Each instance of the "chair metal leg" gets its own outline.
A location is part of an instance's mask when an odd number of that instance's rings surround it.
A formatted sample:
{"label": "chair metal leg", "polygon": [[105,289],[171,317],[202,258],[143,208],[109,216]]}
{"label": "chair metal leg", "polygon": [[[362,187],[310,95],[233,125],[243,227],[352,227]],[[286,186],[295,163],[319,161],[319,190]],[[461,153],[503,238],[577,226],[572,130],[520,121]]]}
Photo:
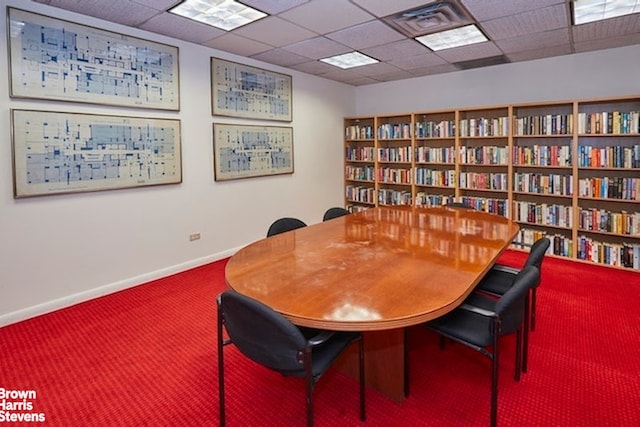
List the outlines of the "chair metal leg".
{"label": "chair metal leg", "polygon": [[531,322],[530,323],[531,331],[535,331],[535,323],[536,317],[535,313],[536,303],[536,289],[535,287],[531,289],[531,297],[530,318]]}
{"label": "chair metal leg", "polygon": [[521,364],[522,358],[522,346],[523,348],[522,340],[523,342],[522,324],[516,332],[516,346],[515,375],[514,377],[515,381],[520,381],[522,368]]}
{"label": "chair metal leg", "polygon": [[497,427],[498,388],[498,377],[499,355],[499,325],[497,321],[494,324],[493,343],[492,366],[491,400],[490,417],[490,423],[491,427]]}
{"label": "chair metal leg", "polygon": [[361,336],[359,344],[359,370],[360,392],[360,420],[364,422],[366,419],[365,396],[365,375],[364,362],[365,364],[364,355],[364,340]]}
{"label": "chair metal leg", "polygon": [[223,354],[224,350],[223,331],[223,318],[219,304],[218,305],[217,339],[218,353],[218,373],[219,395],[219,423],[220,427],[224,427],[226,422],[225,415],[225,403],[224,380],[224,367]]}
{"label": "chair metal leg", "polygon": [[528,351],[529,339],[530,317],[530,299],[528,294],[525,300],[525,309],[523,323],[523,337],[522,356],[522,360],[521,369],[522,373],[526,373],[528,365]]}

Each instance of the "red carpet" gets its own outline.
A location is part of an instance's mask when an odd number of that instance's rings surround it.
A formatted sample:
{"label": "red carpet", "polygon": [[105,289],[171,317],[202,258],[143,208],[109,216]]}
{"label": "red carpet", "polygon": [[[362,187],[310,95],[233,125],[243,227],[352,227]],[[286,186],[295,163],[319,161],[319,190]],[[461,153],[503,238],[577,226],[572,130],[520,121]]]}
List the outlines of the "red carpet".
{"label": "red carpet", "polygon": [[[46,426],[191,426],[218,425],[215,297],[224,287],[224,260],[98,299],[0,329],[0,388],[7,390],[33,390],[37,394],[24,401],[32,406],[29,411],[7,411],[16,414],[27,412],[44,414]],[[531,335],[529,371],[518,384],[513,381],[513,340],[506,339],[501,364],[499,419],[500,426],[640,426],[640,274],[548,258],[543,267],[543,282],[538,292],[538,325]],[[317,384],[315,418],[317,426],[486,426],[489,422],[490,360],[460,345],[449,345],[444,351],[438,350],[438,337],[421,328],[411,329],[411,395],[400,405],[368,389],[367,397],[367,423],[358,422],[358,382],[333,370]],[[229,347],[227,353],[227,421],[230,426],[285,426],[304,425],[305,413],[303,382],[275,374],[251,363]],[[501,260],[518,266],[524,259],[524,253],[507,252]],[[10,398],[4,402],[23,401]]]}

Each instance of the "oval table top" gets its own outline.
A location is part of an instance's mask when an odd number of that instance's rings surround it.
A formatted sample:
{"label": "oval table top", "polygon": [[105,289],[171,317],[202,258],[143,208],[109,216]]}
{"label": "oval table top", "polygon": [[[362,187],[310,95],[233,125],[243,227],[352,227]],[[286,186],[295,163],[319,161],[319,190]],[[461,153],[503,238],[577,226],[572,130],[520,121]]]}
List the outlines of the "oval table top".
{"label": "oval table top", "polygon": [[369,331],[392,329],[418,324],[438,317],[452,310],[462,302],[516,236],[519,228],[516,223],[502,216],[466,209],[442,207],[421,208],[399,207],[376,207],[263,239],[250,244],[233,255],[226,265],[226,280],[229,288],[265,303],[298,325],[333,330]]}

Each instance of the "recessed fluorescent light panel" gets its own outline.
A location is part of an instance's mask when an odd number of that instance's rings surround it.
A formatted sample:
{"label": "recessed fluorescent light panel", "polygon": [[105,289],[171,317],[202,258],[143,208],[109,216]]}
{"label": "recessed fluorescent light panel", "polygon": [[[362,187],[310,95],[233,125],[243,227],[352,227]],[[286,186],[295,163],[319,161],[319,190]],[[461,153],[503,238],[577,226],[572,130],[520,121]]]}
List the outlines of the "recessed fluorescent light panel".
{"label": "recessed fluorescent light panel", "polygon": [[640,0],[572,0],[574,12],[574,25],[578,25],[582,24],[611,18],[640,12]]}
{"label": "recessed fluorescent light panel", "polygon": [[457,47],[483,42],[488,41],[487,37],[474,25],[472,24],[450,30],[440,32],[426,35],[415,38],[415,40],[423,44],[432,50],[437,51]]}
{"label": "recessed fluorescent light panel", "polygon": [[233,0],[186,0],[177,6],[169,10],[169,12],[194,20],[201,22],[226,31],[229,31],[267,16],[267,14],[239,3]]}
{"label": "recessed fluorescent light panel", "polygon": [[352,52],[344,54],[326,58],[320,59],[320,61],[336,66],[343,69],[347,69],[360,66],[367,65],[380,62],[375,59],[365,55],[359,52]]}

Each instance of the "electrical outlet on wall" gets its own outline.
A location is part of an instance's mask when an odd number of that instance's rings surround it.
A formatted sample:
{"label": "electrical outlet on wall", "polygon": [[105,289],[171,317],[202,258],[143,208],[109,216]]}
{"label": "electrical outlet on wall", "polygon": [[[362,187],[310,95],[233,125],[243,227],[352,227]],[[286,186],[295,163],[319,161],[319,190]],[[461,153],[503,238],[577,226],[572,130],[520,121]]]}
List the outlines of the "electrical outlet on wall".
{"label": "electrical outlet on wall", "polygon": [[197,233],[193,233],[189,235],[189,241],[195,241],[200,239],[201,237],[201,235],[198,231]]}

